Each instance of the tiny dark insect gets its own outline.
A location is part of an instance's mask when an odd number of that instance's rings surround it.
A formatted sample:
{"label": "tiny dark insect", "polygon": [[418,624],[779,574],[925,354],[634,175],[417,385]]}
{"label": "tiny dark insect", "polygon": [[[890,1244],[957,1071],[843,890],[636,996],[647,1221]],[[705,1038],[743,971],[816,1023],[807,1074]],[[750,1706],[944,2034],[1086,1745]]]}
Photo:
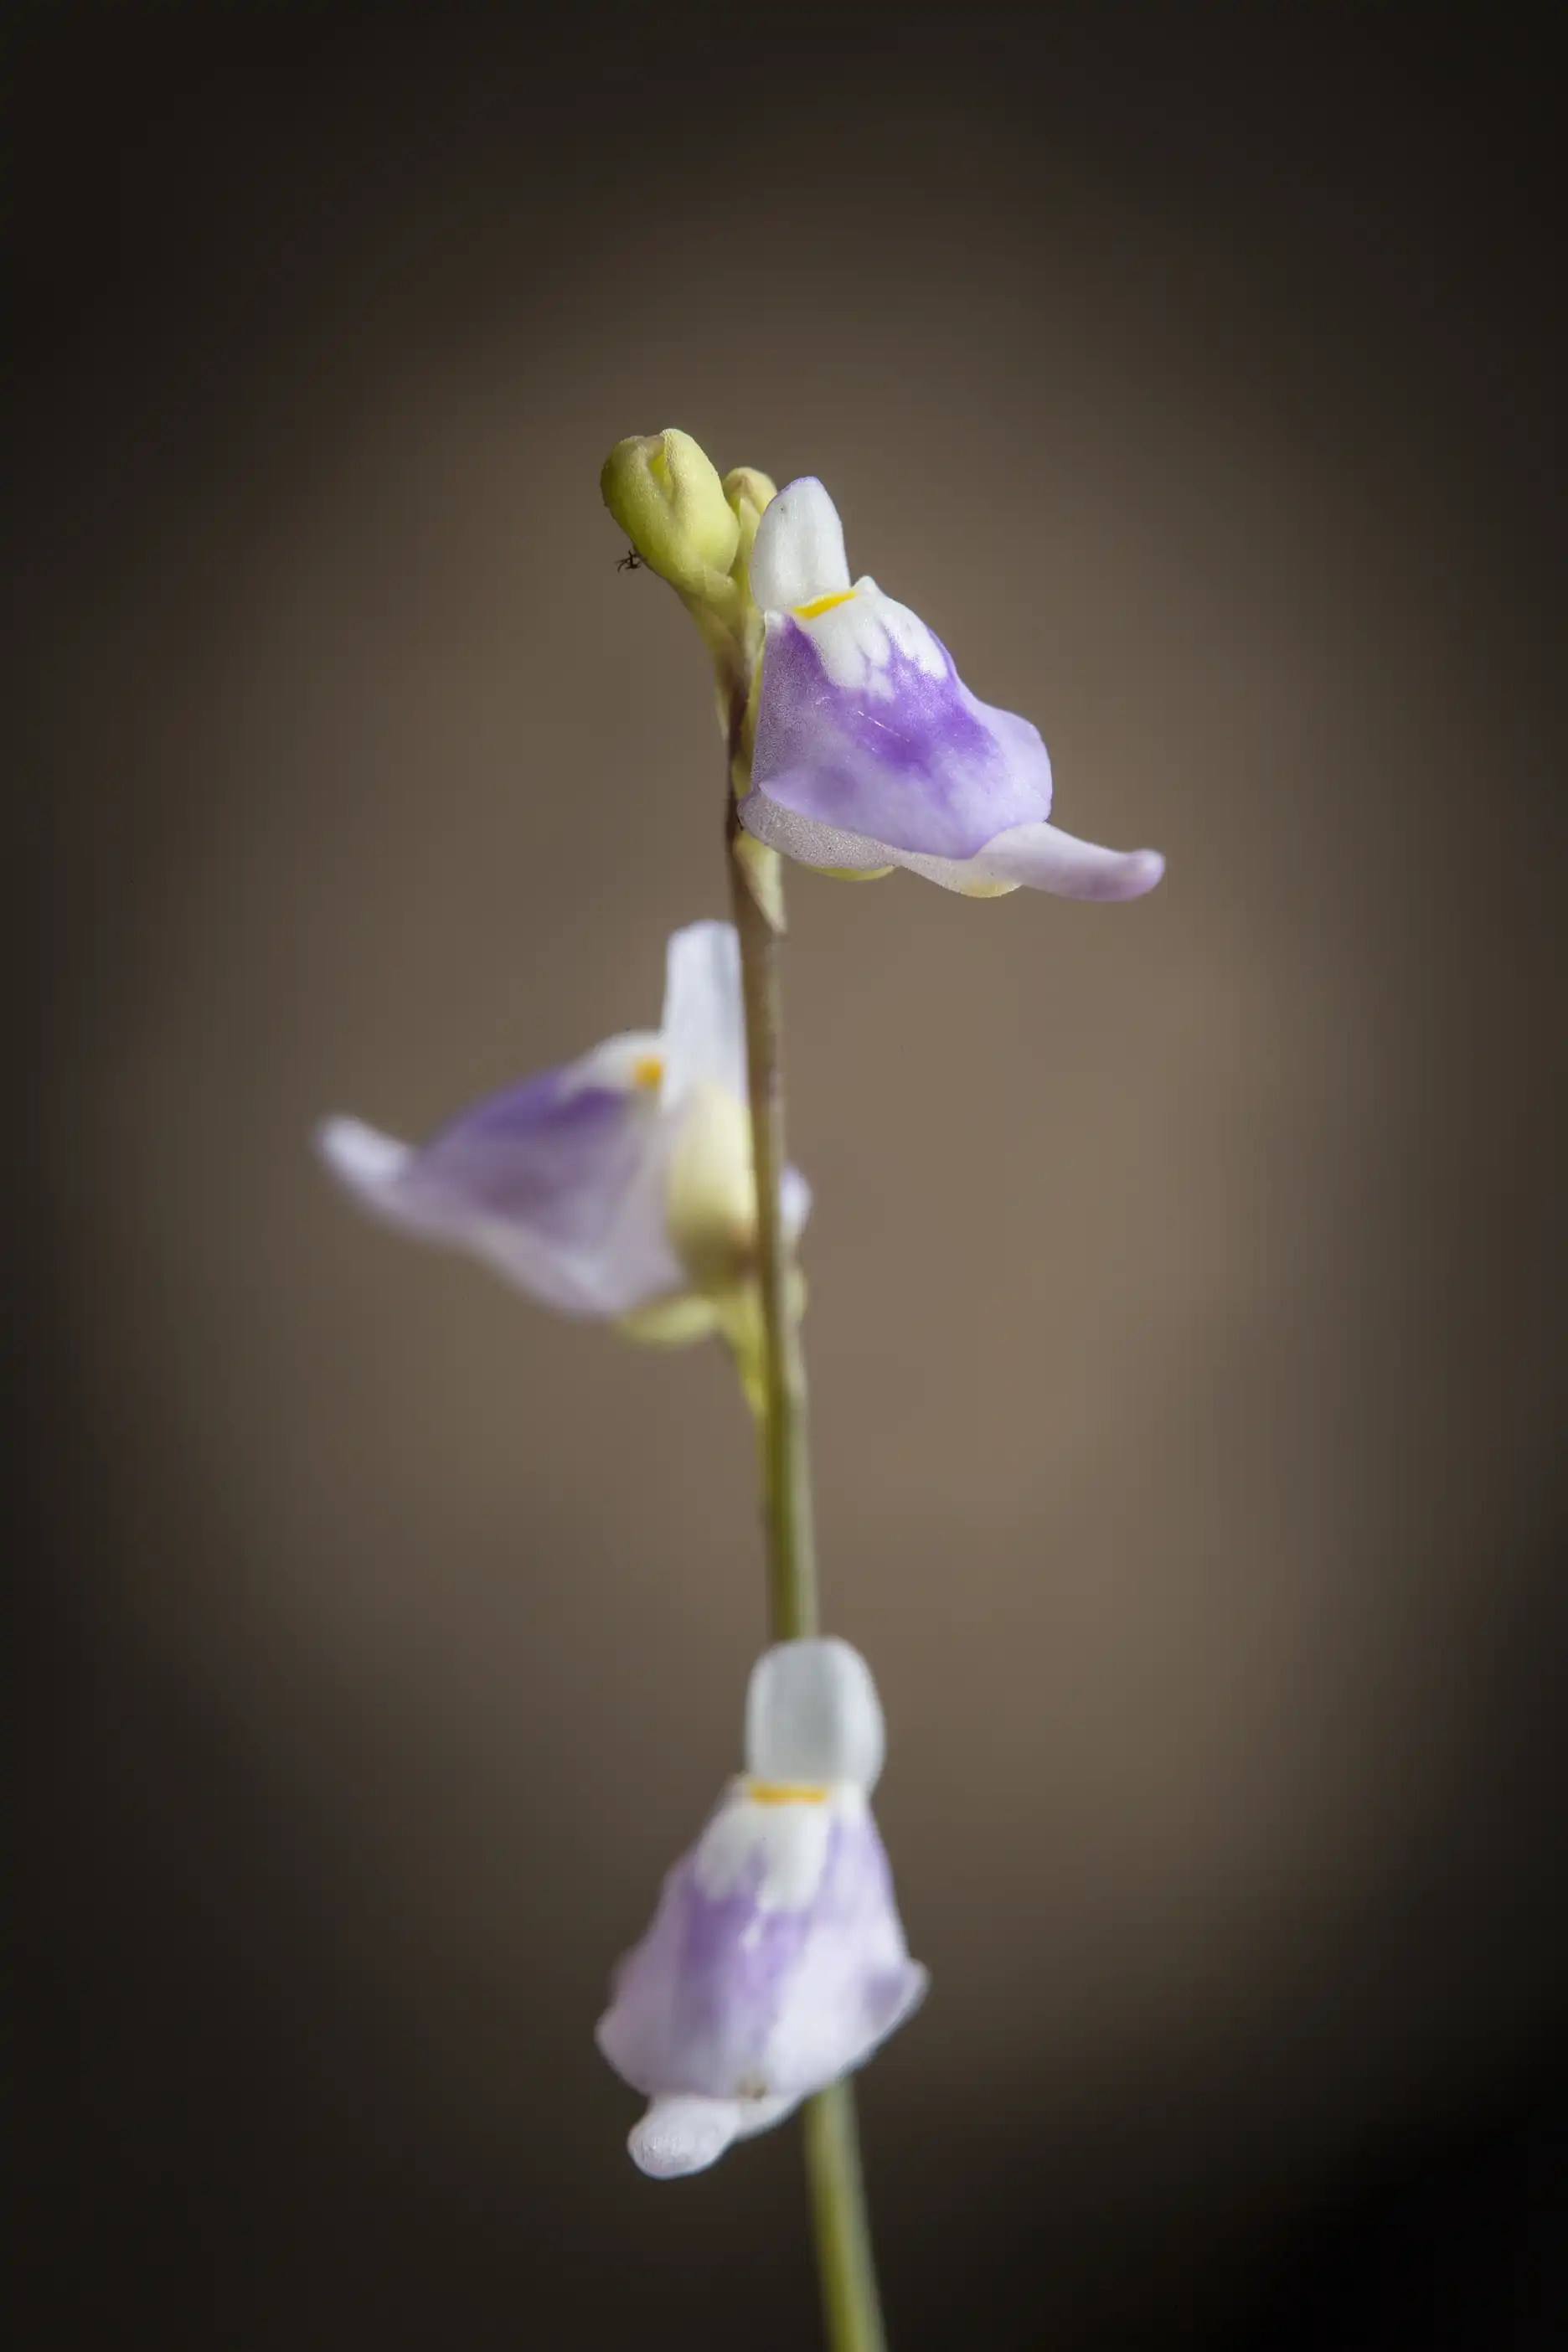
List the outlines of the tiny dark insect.
{"label": "tiny dark insect", "polygon": [[635,549],[628,549],[627,554],[617,564],[617,571],[634,571],[642,567],[642,559]]}

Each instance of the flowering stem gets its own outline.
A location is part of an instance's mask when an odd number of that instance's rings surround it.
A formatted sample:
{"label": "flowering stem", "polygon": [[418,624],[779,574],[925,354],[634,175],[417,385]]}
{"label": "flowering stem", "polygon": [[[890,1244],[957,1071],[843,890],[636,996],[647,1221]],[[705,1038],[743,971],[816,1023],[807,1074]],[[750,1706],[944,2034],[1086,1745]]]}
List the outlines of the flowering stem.
{"label": "flowering stem", "polygon": [[855,2095],[852,2084],[844,2079],[805,2102],[803,2122],[817,2261],[829,2344],[835,2352],[884,2352],[885,2343],[859,2155]]}
{"label": "flowering stem", "polygon": [[785,1162],[779,939],[734,854],[732,836],[730,860],[734,920],[739,938],[745,1021],[748,1081],[757,1195],[757,1255],[763,1348],[760,1448],[772,1640],[782,1641],[814,1635],[818,1628],[816,1550],[806,1427],[805,1371],[795,1303],[792,1298],[790,1251],[780,1208],[780,1181]]}
{"label": "flowering stem", "polygon": [[[771,1639],[778,1642],[813,1635],[818,1627],[816,1566],[805,1413],[805,1381],[788,1242],[781,1212],[779,1182],[785,1162],[780,955],[782,885],[769,874],[766,908],[737,852],[742,839],[731,793],[726,834],[734,919],[739,938],[745,1018],[748,1080],[756,1181],[759,1282],[763,1338],[759,1449],[766,1543]],[[853,2087],[843,2080],[805,2101],[803,2114],[808,2186],[826,2333],[831,2352],[884,2352],[885,2346],[860,2165]],[[732,759],[745,724],[744,701],[738,701],[732,724]]]}

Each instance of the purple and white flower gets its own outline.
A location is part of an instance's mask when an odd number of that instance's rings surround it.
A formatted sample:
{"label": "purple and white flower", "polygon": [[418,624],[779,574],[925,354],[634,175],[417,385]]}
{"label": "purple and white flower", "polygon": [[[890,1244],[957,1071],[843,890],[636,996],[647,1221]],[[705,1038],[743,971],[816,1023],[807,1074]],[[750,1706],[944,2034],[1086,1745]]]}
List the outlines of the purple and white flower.
{"label": "purple and white flower", "polygon": [[812,477],[791,482],[763,511],[750,560],[750,587],[766,627],[751,787],[739,810],[743,825],[759,840],[811,866],[869,874],[900,865],[952,890],[989,897],[1024,885],[1088,900],[1139,898],[1160,881],[1164,859],[1152,849],[1120,853],[1079,840],[1050,824],[1051,764],[1040,734],[1026,719],[980,702],[961,681],[948,651],[914,612],[886,595],[868,576],[851,583],[839,517],[824,486]]}
{"label": "purple and white flower", "polygon": [[868,1802],[885,1751],[882,1715],[868,1664],[847,1643],[833,1638],[793,1641],[768,1650],[752,1671],[746,1706],[745,1773],[730,1783],[697,1843],[668,1874],[652,1926],[616,1970],[611,2006],[597,2026],[598,2046],[616,2070],[650,2102],[627,2145],[643,2171],[663,2179],[703,2169],[734,2141],[779,2123],[801,2100],[857,2067],[911,2013],[927,1990],[927,1971],[910,1959],[894,1901],[889,1864]]}
{"label": "purple and white flower", "polygon": [[[569,1316],[619,1319],[636,1336],[666,1340],[696,1337],[713,1327],[750,1272],[755,1237],[755,1192],[748,1115],[738,940],[731,925],[707,920],[671,936],[661,1029],[615,1036],[573,1062],[479,1102],[416,1149],[350,1118],[324,1122],[317,1141],[329,1168],[364,1208],[405,1232],[468,1252],[536,1298]],[[784,1220],[794,1241],[810,1208],[805,1181],[791,1169],[783,1186]]]}

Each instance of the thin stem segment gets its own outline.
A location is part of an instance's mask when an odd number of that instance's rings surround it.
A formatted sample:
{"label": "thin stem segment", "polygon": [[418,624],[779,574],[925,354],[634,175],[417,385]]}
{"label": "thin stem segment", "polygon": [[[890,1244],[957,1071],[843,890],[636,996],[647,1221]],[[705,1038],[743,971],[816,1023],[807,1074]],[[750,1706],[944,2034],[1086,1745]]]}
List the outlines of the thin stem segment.
{"label": "thin stem segment", "polygon": [[[781,972],[782,887],[774,871],[763,875],[742,864],[733,790],[727,796],[726,845],[742,967],[749,1093],[757,1196],[757,1258],[763,1338],[759,1449],[772,1640],[782,1641],[815,1634],[819,1623],[814,1520],[806,1425],[806,1393],[795,1279],[781,1211],[780,1181],[785,1163]],[[853,2087],[842,2080],[805,2102],[803,2116],[808,2187],[827,2340],[832,2352],[886,2352],[860,2164]],[[744,688],[731,704],[731,770],[750,761]]]}
{"label": "thin stem segment", "polygon": [[807,2173],[818,2268],[828,2339],[834,2352],[886,2352],[859,2154],[855,2097],[852,2084],[844,2079],[809,2099],[802,2109]]}
{"label": "thin stem segment", "polygon": [[748,1081],[757,1197],[757,1260],[763,1333],[763,1403],[759,1432],[761,1483],[766,1541],[770,1632],[774,1642],[814,1635],[818,1628],[816,1563],[807,1436],[805,1370],[789,1245],[781,1213],[780,1181],[785,1162],[780,940],[735,854],[737,827],[731,812],[729,848],[734,921],[739,938],[745,1020]]}

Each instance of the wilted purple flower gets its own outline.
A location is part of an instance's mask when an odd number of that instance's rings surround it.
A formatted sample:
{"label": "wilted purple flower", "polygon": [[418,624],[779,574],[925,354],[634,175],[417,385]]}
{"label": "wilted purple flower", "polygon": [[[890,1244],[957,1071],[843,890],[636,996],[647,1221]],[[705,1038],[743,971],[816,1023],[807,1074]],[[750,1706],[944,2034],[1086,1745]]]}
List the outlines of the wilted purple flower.
{"label": "wilted purple flower", "polygon": [[628,2142],[643,2171],[662,2179],[704,2168],[733,2142],[778,2123],[802,2099],[858,2066],[915,2008],[927,1988],[927,1971],[910,1959],[868,1797],[883,1761],[884,1724],[867,1663],[844,1641],[809,1638],[772,1647],[752,1670],[746,1708],[746,1774],[731,1782],[698,1843],[668,1874],[652,1926],[616,1970],[611,2006],[596,2030],[601,2052],[650,2105]]}
{"label": "wilted purple flower", "polygon": [[[664,1340],[694,1337],[712,1328],[749,1276],[755,1238],[755,1192],[748,1118],[738,943],[731,925],[708,920],[671,936],[661,1030],[616,1035],[574,1062],[479,1102],[416,1149],[345,1117],[325,1121],[317,1139],[326,1163],[363,1207],[408,1233],[469,1252],[535,1297],[570,1316],[621,1319],[635,1336]],[[784,1222],[793,1240],[810,1207],[806,1183],[791,1169],[784,1184]]]}
{"label": "wilted purple flower", "polygon": [[763,511],[750,560],[751,590],[767,627],[750,791],[739,808],[742,824],[758,839],[808,866],[871,873],[900,865],[959,892],[989,897],[1024,885],[1084,899],[1125,900],[1152,890],[1163,871],[1163,857],[1151,849],[1121,854],[1075,838],[1047,823],[1053,793],[1049,759],[1038,730],[1024,718],[981,703],[963,683],[946,649],[916,614],[885,595],[868,576],[851,583],[839,516],[821,482],[805,477],[788,485]]}

